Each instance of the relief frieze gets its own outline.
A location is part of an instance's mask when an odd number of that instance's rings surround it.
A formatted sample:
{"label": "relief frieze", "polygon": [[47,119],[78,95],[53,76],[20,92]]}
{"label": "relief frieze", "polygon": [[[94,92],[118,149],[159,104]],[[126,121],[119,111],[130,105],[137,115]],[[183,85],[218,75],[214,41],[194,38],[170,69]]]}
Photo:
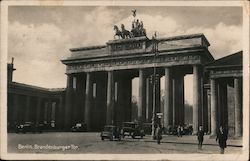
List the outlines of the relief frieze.
{"label": "relief frieze", "polygon": [[133,65],[140,66],[145,64],[153,67],[154,62],[155,62],[157,66],[168,66],[169,63],[175,63],[176,65],[180,64],[184,64],[188,62],[186,61],[194,61],[198,60],[198,62],[201,58],[200,56],[196,55],[190,55],[186,56],[177,56],[157,57],[154,61],[154,58],[152,57],[145,57],[133,59],[123,59],[115,60],[101,61],[90,63],[87,62],[82,64],[76,64],[68,65],[67,68],[67,72],[71,73],[83,71],[88,70],[95,71],[104,70],[104,68],[113,68],[126,66],[127,67]]}
{"label": "relief frieze", "polygon": [[211,78],[228,77],[236,77],[234,76],[238,77],[242,76],[242,70],[221,70],[219,71],[212,71],[210,72]]}

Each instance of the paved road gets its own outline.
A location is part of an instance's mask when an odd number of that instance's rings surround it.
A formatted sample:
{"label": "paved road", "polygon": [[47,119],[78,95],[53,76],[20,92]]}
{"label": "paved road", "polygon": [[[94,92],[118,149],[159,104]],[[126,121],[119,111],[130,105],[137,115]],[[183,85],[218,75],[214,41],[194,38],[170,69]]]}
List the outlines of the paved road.
{"label": "paved road", "polygon": [[[159,145],[148,136],[147,136],[142,139],[138,139],[126,138],[121,141],[107,141],[109,140],[102,141],[100,138],[99,133],[66,133],[58,132],[59,133],[52,132],[54,133],[30,134],[18,134],[12,133],[8,134],[8,152],[27,153],[68,153],[72,154],[79,153],[109,153],[120,154],[142,153],[140,154],[156,153],[160,154],[161,153],[171,154],[173,153],[177,154],[194,153],[217,154],[219,153],[219,148],[214,139],[205,139],[205,145],[203,146],[203,150],[198,150],[196,143],[196,136],[183,136],[182,138],[178,138],[175,136],[164,136],[161,144]],[[241,145],[240,141],[235,141],[235,144],[229,141],[233,146],[228,146],[225,153],[237,154],[241,153],[242,148],[237,145]]]}

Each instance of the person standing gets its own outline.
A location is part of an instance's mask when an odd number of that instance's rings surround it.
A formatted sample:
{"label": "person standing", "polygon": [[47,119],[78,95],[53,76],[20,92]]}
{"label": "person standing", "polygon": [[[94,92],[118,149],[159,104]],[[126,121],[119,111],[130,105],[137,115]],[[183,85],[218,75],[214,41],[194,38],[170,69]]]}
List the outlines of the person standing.
{"label": "person standing", "polygon": [[157,142],[159,145],[162,138],[162,130],[161,125],[157,125],[156,132],[156,136]]}
{"label": "person standing", "polygon": [[220,153],[223,154],[224,154],[224,150],[227,146],[227,142],[226,144],[227,139],[228,135],[227,137],[228,133],[227,135],[227,130],[225,130],[221,125],[217,134],[216,141],[218,141],[220,149]]}
{"label": "person standing", "polygon": [[177,130],[177,136],[180,137],[181,135],[181,129],[180,125],[178,125]]}
{"label": "person standing", "polygon": [[199,126],[199,129],[197,133],[198,145],[198,149],[200,149],[201,151],[202,147],[202,146],[204,138],[204,131],[202,126]]}

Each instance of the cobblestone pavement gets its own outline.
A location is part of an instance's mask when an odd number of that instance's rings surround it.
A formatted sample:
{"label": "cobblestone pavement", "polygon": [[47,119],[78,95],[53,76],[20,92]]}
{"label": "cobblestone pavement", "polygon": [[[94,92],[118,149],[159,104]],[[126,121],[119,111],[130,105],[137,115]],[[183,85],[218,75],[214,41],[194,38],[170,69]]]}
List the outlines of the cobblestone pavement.
{"label": "cobblestone pavement", "polygon": [[[71,154],[80,153],[78,154],[87,153],[97,153],[132,154],[138,154],[136,153],[145,154],[151,153],[158,154],[184,154],[188,153],[209,154],[219,154],[219,148],[217,144],[214,139],[210,139],[207,135],[204,141],[204,145],[202,150],[198,150],[196,141],[196,136],[184,136],[180,138],[173,136],[163,136],[162,143],[159,145],[151,139],[151,136],[146,136],[142,139],[133,139],[128,137],[123,139],[120,141],[110,141],[108,140],[102,141],[100,137],[100,133],[84,133],[50,132],[51,133],[33,134],[29,133],[25,134],[18,134],[12,133],[8,134],[8,153],[67,153]],[[229,146],[226,148],[225,153],[228,154],[240,154],[242,149],[241,144],[241,140],[229,140],[228,142]]]}

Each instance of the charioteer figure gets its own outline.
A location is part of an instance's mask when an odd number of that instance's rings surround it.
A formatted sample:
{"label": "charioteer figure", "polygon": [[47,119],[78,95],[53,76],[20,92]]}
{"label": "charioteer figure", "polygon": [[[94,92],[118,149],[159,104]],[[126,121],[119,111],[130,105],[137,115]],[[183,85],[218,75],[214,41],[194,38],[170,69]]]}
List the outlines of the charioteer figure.
{"label": "charioteer figure", "polygon": [[[133,19],[135,20],[132,22],[132,26],[131,31],[129,31],[125,29],[125,25],[123,24],[121,24],[121,31],[115,24],[114,29],[115,31],[114,40],[117,36],[118,38],[119,39],[125,39],[137,37],[146,36],[146,31],[143,24],[143,21],[140,22],[138,18],[137,20]],[[132,10],[133,14],[134,19],[137,16],[136,15],[136,10]]]}

